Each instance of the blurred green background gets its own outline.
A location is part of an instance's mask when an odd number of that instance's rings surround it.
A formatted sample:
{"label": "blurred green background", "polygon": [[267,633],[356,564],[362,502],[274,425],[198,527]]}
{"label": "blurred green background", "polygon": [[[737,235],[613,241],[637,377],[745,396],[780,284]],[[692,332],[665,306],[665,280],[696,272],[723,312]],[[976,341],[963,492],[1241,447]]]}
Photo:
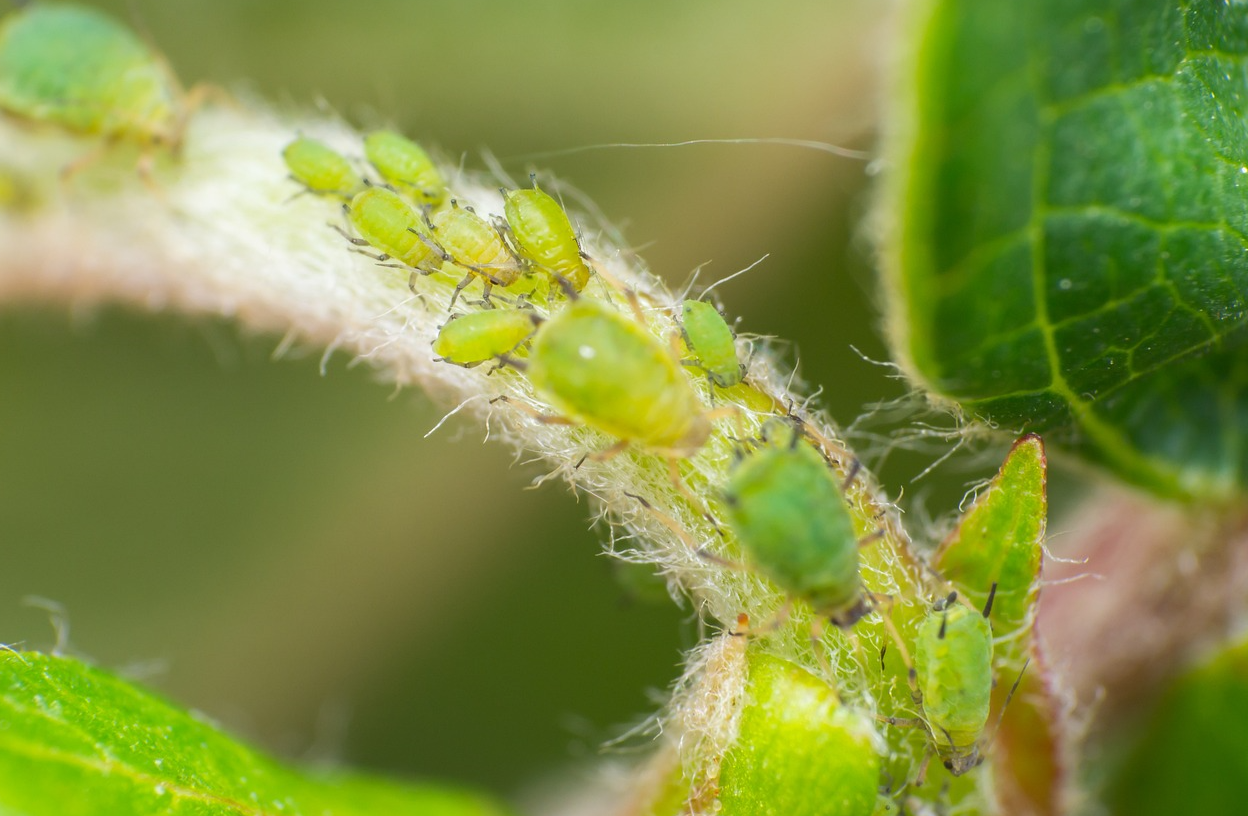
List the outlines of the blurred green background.
{"label": "blurred green background", "polygon": [[[651,711],[699,633],[688,608],[632,602],[599,549],[606,530],[588,528],[589,508],[556,484],[524,491],[542,468],[516,465],[502,446],[481,444],[482,428],[458,421],[423,439],[443,411],[416,392],[392,393],[339,356],[321,377],[317,354],[271,361],[277,337],[243,337],[230,325],[106,311],[85,314],[10,304],[0,314],[0,640],[44,648],[52,641],[46,613],[21,605],[27,594],[53,599],[69,609],[74,649],[110,667],[127,667],[167,694],[284,756],[332,758],[387,772],[467,781],[509,795],[598,755],[601,743]],[[119,0],[100,4],[134,23],[164,49],[186,83],[208,80],[296,109],[320,103],[362,126],[392,124],[479,169],[485,147],[516,177],[545,168],[589,194],[656,271],[677,286],[705,260],[704,284],[771,254],[762,266],[718,291],[743,332],[784,337],[800,351],[802,377],[826,389],[821,403],[844,423],[867,402],[899,396],[904,388],[850,349],[884,360],[863,223],[868,204],[867,164],[818,152],[762,145],[596,150],[526,161],[528,154],[607,143],[780,136],[873,146],[886,6],[876,0],[631,2],[548,0],[441,3],[220,0]],[[944,511],[962,491],[959,475],[934,507]],[[915,470],[885,470],[892,492]]]}

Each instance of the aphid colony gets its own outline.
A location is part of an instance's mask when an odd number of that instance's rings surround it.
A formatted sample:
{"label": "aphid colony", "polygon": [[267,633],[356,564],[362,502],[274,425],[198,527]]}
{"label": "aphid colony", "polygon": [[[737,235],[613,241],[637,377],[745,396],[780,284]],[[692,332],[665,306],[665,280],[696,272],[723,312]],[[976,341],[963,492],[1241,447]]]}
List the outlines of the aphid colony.
{"label": "aphid colony", "polygon": [[[747,376],[732,331],[712,304],[686,299],[680,309],[680,338],[659,339],[635,299],[587,259],[568,214],[556,199],[537,187],[503,191],[503,216],[488,220],[456,201],[437,166],[420,146],[392,130],[366,136],[361,153],[378,177],[371,182],[354,161],[312,138],[296,137],[281,153],[289,174],[306,192],[339,202],[346,226],[338,228],[356,249],[406,273],[413,292],[423,277],[449,275],[456,281],[447,309],[460,305],[467,312],[450,315],[432,346],[436,359],[465,367],[491,362],[522,375],[552,412],[539,420],[588,426],[614,439],[603,458],[632,444],[667,459],[676,480],[676,463],[696,455],[717,432],[715,423],[741,414],[744,408],[707,406],[703,393],[729,395]],[[194,105],[162,59],[125,27],[94,10],[70,5],[31,4],[0,19],[0,110],[103,140],[102,147],[120,140],[144,149],[144,170],[154,147],[177,148]],[[758,439],[726,433],[740,457],[724,484],[711,486],[721,499],[727,531],[746,567],[765,577],[790,598],[848,631],[867,614],[889,615],[886,601],[864,589],[859,567],[859,541],[842,484],[800,420],[777,418],[764,422]],[[920,718],[881,717],[893,725],[923,725],[930,749],[957,776],[981,762],[993,677],[993,646],[988,604],[980,614],[949,595],[933,605],[913,634],[915,660],[892,625]],[[704,375],[709,385],[700,390],[688,368]],[[480,299],[460,295],[480,282]]]}
{"label": "aphid colony", "polygon": [[[310,192],[342,199],[352,242],[408,272],[414,291],[420,277],[455,269],[464,274],[451,297],[452,309],[462,291],[477,280],[483,284],[481,300],[458,300],[467,313],[453,315],[441,328],[432,348],[438,360],[467,367],[489,362],[522,374],[549,411],[539,421],[590,426],[615,440],[603,457],[632,444],[674,462],[696,455],[716,432],[715,422],[741,411],[740,407],[710,408],[693,384],[701,372],[714,394],[741,385],[746,373],[732,331],[713,305],[693,299],[681,303],[680,338],[665,344],[652,330],[633,297],[597,271],[582,251],[570,219],[556,200],[536,187],[503,192],[504,217],[491,223],[456,203],[424,151],[395,133],[368,136],[365,145],[386,144],[389,157],[384,162],[365,152],[386,185],[365,183],[345,158],[305,138],[296,139],[284,152],[292,176]],[[740,458],[717,491],[724,509],[723,521],[744,562],[725,566],[752,570],[770,580],[793,602],[805,603],[820,617],[846,630],[888,602],[864,589],[858,553],[874,536],[857,537],[843,484],[800,420],[780,417],[764,421],[759,439],[732,437]],[[893,725],[923,725],[928,732],[929,754],[937,754],[951,773],[958,776],[979,765],[993,675],[991,631],[986,617],[956,602],[952,595],[934,605],[913,636],[915,662],[900,640],[920,718],[881,717]],[[537,274],[548,287],[528,285],[512,295],[512,284]]]}

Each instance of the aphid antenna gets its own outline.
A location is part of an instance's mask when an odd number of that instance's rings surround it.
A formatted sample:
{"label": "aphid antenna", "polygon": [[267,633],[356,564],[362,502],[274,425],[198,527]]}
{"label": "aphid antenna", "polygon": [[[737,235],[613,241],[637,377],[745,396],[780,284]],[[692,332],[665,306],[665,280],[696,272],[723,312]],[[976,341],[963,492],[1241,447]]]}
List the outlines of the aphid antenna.
{"label": "aphid antenna", "polygon": [[1029,656],[1025,661],[1020,671],[1006,696],[1006,698],[998,715],[992,731],[988,738],[984,741],[985,749],[993,744],[1003,722],[1004,716],[1021,683],[1021,681],[1030,663],[1031,659]]}
{"label": "aphid antenna", "polygon": [[715,282],[702,291],[699,299],[705,298],[707,294],[720,285],[739,277],[750,271],[759,265],[769,257],[770,253],[766,253],[757,260],[746,267]]}

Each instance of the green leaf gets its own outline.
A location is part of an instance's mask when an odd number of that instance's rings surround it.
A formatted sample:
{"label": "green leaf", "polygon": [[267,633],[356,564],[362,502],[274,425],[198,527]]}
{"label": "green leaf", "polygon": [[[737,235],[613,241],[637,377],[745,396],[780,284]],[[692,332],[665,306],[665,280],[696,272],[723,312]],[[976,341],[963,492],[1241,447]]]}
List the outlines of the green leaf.
{"label": "green leaf", "polygon": [[[1022,635],[998,646],[1000,652],[1010,644],[1027,643],[1039,590],[1039,578],[1047,514],[1047,462],[1043,443],[1038,436],[1028,435],[1016,442],[996,476],[979,495],[938,550],[933,563],[939,572],[980,608],[986,603],[990,587],[995,583],[997,588],[991,613],[993,631],[999,637],[1013,633]],[[1015,652],[1006,658],[1017,665],[1019,655]]]}
{"label": "green leaf", "polygon": [[1211,0],[1164,4],[1150,0],[931,0],[915,4],[917,47],[904,75],[891,151],[896,170],[886,202],[896,226],[891,249],[892,331],[895,348],[922,384],[998,426],[1049,431],[1047,437],[1113,469],[1124,479],[1174,496],[1223,498],[1242,489],[1248,469],[1248,366],[1241,352],[1248,320],[1248,5]]}
{"label": "green leaf", "polygon": [[117,678],[77,661],[34,653],[0,652],[0,816],[124,816],[135,814],[182,816],[377,816],[504,816],[505,811],[478,795],[430,785],[401,786],[374,779],[338,773],[307,775],[296,773],[238,743],[210,725]]}
{"label": "green leaf", "polygon": [[1242,725],[1248,721],[1248,641],[1242,641],[1176,680],[1149,717],[1139,738],[1109,786],[1107,797],[1112,813],[1139,816],[1171,816],[1178,813],[1242,813],[1243,805],[1242,780],[1248,778],[1248,732]]}

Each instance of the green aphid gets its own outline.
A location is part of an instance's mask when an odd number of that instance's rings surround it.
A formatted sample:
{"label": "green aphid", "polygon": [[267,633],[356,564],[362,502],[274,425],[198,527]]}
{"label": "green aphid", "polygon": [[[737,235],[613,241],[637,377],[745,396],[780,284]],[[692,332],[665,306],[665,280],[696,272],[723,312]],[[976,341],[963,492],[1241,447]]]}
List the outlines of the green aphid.
{"label": "green aphid", "polygon": [[311,193],[350,199],[364,186],[363,180],[346,158],[322,142],[301,135],[285,147],[281,155],[293,179],[304,186]]}
{"label": "green aphid", "polygon": [[487,303],[492,286],[507,287],[516,281],[525,269],[507,247],[496,229],[470,209],[453,206],[433,214],[429,224],[430,241],[440,250],[443,262],[464,269],[468,273],[457,286],[451,300],[452,307],[459,293],[477,277],[484,282],[484,297]]}
{"label": "green aphid", "polygon": [[794,429],[788,445],[765,444],[747,454],[731,473],[724,494],[729,525],[751,565],[792,597],[808,602],[815,611],[841,627],[850,627],[868,611],[859,573],[859,544],[841,487],[823,457]]}
{"label": "green aphid", "polygon": [[359,237],[354,243],[365,243],[382,253],[380,260],[390,258],[425,275],[436,269],[440,256],[422,235],[428,234],[425,222],[409,203],[392,190],[380,187],[368,187],[354,196],[345,208],[349,222]]}
{"label": "green aphid", "polygon": [[916,701],[921,704],[923,716],[933,744],[946,769],[957,777],[982,763],[983,758],[979,751],[980,741],[989,717],[992,682],[993,640],[988,618],[995,589],[994,585],[982,614],[956,601],[956,593],[937,602],[920,624],[916,640],[915,669],[917,685]]}
{"label": "green aphid", "polygon": [[575,231],[567,214],[556,200],[538,188],[504,191],[506,221],[517,254],[558,279],[565,281],[576,291],[581,291],[589,281],[590,271],[584,260]]}
{"label": "green aphid", "polygon": [[543,324],[535,336],[525,370],[537,393],[565,417],[616,437],[623,443],[635,443],[672,457],[690,456],[706,442],[712,429],[710,419],[687,377],[668,349],[640,324],[595,301],[581,297]]}
{"label": "green aphid", "polygon": [[377,170],[385,181],[418,205],[436,207],[444,201],[446,196],[446,184],[441,174],[428,155],[419,145],[394,131],[384,130],[371,133],[364,140],[366,158]]}
{"label": "green aphid", "polygon": [[686,345],[697,357],[687,364],[703,369],[712,382],[722,388],[728,388],[741,382],[746,369],[738,358],[734,335],[716,306],[708,302],[695,300],[684,300],[682,307],[682,331]]}
{"label": "green aphid", "polygon": [[534,334],[542,319],[531,309],[496,309],[475,312],[453,318],[442,326],[433,344],[433,352],[443,361],[466,367],[471,367],[512,352]]}
{"label": "green aphid", "polygon": [[136,143],[146,148],[158,145],[178,147],[191,105],[163,57],[143,43],[130,29],[95,9],[75,5],[34,3],[11,12],[0,23],[0,109],[28,119],[55,124],[77,133]]}

